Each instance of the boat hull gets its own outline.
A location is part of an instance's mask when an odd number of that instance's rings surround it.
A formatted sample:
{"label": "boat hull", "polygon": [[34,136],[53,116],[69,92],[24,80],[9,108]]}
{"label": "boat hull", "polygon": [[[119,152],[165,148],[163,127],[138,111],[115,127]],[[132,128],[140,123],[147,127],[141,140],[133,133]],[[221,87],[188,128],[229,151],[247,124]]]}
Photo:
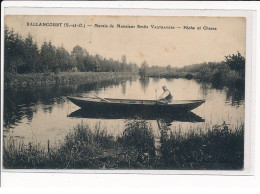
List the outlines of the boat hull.
{"label": "boat hull", "polygon": [[167,103],[163,102],[159,102],[150,100],[129,100],[125,99],[120,101],[120,99],[111,99],[107,98],[104,100],[94,100],[90,98],[86,98],[68,97],[68,99],[76,105],[84,109],[101,110],[99,109],[104,110],[104,109],[118,111],[116,110],[125,111],[142,111],[146,110],[151,111],[162,111],[166,113],[187,111],[193,110],[205,102],[204,100],[200,100],[180,101],[175,101]]}

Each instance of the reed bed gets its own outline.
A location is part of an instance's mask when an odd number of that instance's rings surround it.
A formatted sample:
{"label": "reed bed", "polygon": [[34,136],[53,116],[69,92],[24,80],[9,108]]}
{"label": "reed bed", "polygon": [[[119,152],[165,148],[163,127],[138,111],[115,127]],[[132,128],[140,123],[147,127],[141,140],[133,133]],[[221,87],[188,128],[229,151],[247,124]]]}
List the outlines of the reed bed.
{"label": "reed bed", "polygon": [[81,83],[97,81],[110,80],[116,78],[121,78],[130,77],[134,75],[133,73],[125,72],[61,72],[57,74],[51,73],[47,74],[41,73],[20,74],[16,74],[6,73],[5,76],[5,84],[7,87],[10,86],[17,86],[44,85],[48,85],[64,83]]}
{"label": "reed bed", "polygon": [[80,124],[69,132],[63,142],[58,146],[53,147],[47,150],[41,147],[39,144],[31,143],[25,145],[22,141],[17,141],[12,138],[4,138],[3,151],[3,164],[6,169],[12,169],[16,168],[21,169],[212,169],[239,170],[243,170],[244,152],[244,126],[243,124],[231,130],[227,124],[213,126],[207,130],[202,130],[199,134],[191,130],[183,135],[178,132],[169,131],[168,126],[160,128],[161,136],[160,134],[159,146],[155,144],[155,136],[153,135],[151,126],[145,121],[136,121],[127,122],[124,132],[117,136],[109,134],[98,126],[92,129],[87,125]]}

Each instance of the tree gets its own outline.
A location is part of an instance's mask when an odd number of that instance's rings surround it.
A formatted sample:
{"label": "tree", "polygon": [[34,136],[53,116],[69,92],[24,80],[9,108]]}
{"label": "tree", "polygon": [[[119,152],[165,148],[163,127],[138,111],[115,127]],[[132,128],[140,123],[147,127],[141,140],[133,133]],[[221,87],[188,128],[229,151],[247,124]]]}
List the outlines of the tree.
{"label": "tree", "polygon": [[232,54],[232,57],[231,55],[227,56],[225,56],[225,62],[229,67],[232,70],[234,70],[238,72],[240,76],[244,76],[245,72],[245,58],[241,55],[239,51],[237,51],[237,54]]}
{"label": "tree", "polygon": [[56,70],[58,62],[57,63],[56,52],[56,48],[52,45],[51,41],[48,43],[45,41],[42,45],[41,47],[40,58],[41,63],[40,72],[47,72],[51,71],[54,72]]}
{"label": "tree", "polygon": [[13,31],[10,31],[8,27],[9,26],[5,26],[4,31],[4,36],[5,40],[4,45],[4,67],[5,71],[12,72],[12,69],[10,65],[10,61],[12,52],[11,47],[13,41],[14,43],[14,38]]}
{"label": "tree", "polygon": [[121,63],[122,61],[121,66],[121,71],[125,72],[126,70],[127,63],[126,62],[126,57],[124,54],[121,59]]}
{"label": "tree", "polygon": [[103,60],[101,56],[97,54],[95,56],[94,62],[95,66],[94,67],[96,72],[100,72],[101,70],[101,65]]}
{"label": "tree", "polygon": [[81,71],[85,71],[84,60],[85,56],[88,55],[87,51],[78,45],[74,47],[72,52],[72,56],[76,59],[76,65],[80,72]]}
{"label": "tree", "polygon": [[[127,64],[126,55],[121,56],[121,61],[112,59],[106,59],[101,56],[97,54],[93,56],[89,54],[86,50],[78,45],[74,47],[70,54],[63,46],[57,48],[53,45],[51,41],[47,42],[45,40],[40,49],[30,34],[24,39],[17,33],[5,26],[4,31],[4,68],[6,72],[18,73],[25,74],[23,73],[42,72],[53,72],[57,73],[60,71],[71,71],[72,69],[81,71],[108,72],[138,72],[138,66],[134,63],[130,62]],[[143,71],[141,71],[146,77],[147,68],[148,66],[146,62],[143,62]]]}
{"label": "tree", "polygon": [[34,72],[36,71],[36,67],[38,63],[39,57],[39,52],[38,48],[37,43],[33,42],[32,36],[29,34],[27,38],[25,40],[25,65],[23,73],[29,73]]}
{"label": "tree", "polygon": [[58,47],[56,51],[57,64],[57,68],[61,70],[62,71],[66,71],[71,70],[74,65],[73,59],[69,52],[62,46],[60,47]]}
{"label": "tree", "polygon": [[126,64],[126,56],[124,54],[121,59],[122,63]]}
{"label": "tree", "polygon": [[148,65],[146,61],[143,61],[141,65],[141,68],[139,70],[139,75],[142,77],[146,77],[148,74]]}
{"label": "tree", "polygon": [[24,42],[20,35],[11,30],[6,26],[5,29],[5,49],[4,53],[5,65],[5,71],[11,72],[13,73],[17,73],[19,68],[23,66],[25,63],[25,49]]}
{"label": "tree", "polygon": [[169,64],[166,68],[167,71],[171,71],[171,66]]}

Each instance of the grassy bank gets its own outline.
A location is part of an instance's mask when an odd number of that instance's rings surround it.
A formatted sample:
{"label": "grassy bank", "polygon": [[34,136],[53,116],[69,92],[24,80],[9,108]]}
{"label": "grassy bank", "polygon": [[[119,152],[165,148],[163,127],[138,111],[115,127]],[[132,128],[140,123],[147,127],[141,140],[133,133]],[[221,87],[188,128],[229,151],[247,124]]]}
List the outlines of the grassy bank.
{"label": "grassy bank", "polygon": [[148,169],[243,169],[244,143],[244,125],[242,124],[235,129],[230,130],[227,125],[215,126],[209,129],[205,132],[196,133],[191,130],[184,135],[178,132],[173,133],[166,127],[161,128],[160,146],[155,146],[155,137],[150,126],[144,121],[133,121],[126,124],[124,132],[116,137],[107,133],[105,130],[101,130],[98,126],[94,129],[90,129],[87,125],[78,125],[68,134],[63,142],[57,147],[53,147],[49,149],[44,149],[39,145],[31,143],[25,145],[22,141],[18,142],[11,138],[5,138],[3,146],[3,162],[4,168],[12,168],[29,169],[33,168],[50,169]]}
{"label": "grassy bank", "polygon": [[116,78],[129,77],[134,75],[133,73],[123,72],[63,72],[56,74],[52,73],[46,74],[42,73],[20,74],[16,74],[6,73],[5,76],[5,86],[19,86],[38,85],[47,85],[63,83],[82,83],[92,81],[99,81],[108,80]]}

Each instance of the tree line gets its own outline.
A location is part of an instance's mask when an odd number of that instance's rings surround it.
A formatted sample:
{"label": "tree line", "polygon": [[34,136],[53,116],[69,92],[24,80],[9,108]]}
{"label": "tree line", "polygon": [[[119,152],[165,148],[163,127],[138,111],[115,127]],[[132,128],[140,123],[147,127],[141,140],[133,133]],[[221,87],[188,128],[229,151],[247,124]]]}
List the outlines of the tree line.
{"label": "tree line", "polygon": [[207,62],[196,64],[188,65],[180,68],[174,67],[170,65],[164,67],[158,66],[149,66],[147,62],[145,60],[142,64],[140,69],[139,70],[139,75],[142,77],[148,77],[146,76],[155,77],[169,77],[173,76],[174,77],[186,74],[188,73],[195,74],[200,77],[210,77],[214,75],[212,74],[222,74],[230,72],[230,70],[235,72],[240,78],[244,79],[245,73],[245,58],[241,55],[240,51],[235,54],[225,56],[225,61],[217,62]]}
{"label": "tree line", "polygon": [[127,62],[125,54],[122,56],[121,61],[112,59],[112,58],[107,59],[97,54],[94,56],[89,54],[87,50],[78,45],[75,46],[71,52],[68,51],[62,46],[57,47],[53,45],[51,41],[47,42],[46,41],[39,47],[30,34],[25,38],[23,38],[17,33],[5,26],[4,31],[4,62],[5,72],[25,74],[26,73],[41,73],[52,72],[57,73],[61,71],[66,72],[71,71],[90,72],[88,71],[97,72],[138,72],[138,67],[135,63]]}

